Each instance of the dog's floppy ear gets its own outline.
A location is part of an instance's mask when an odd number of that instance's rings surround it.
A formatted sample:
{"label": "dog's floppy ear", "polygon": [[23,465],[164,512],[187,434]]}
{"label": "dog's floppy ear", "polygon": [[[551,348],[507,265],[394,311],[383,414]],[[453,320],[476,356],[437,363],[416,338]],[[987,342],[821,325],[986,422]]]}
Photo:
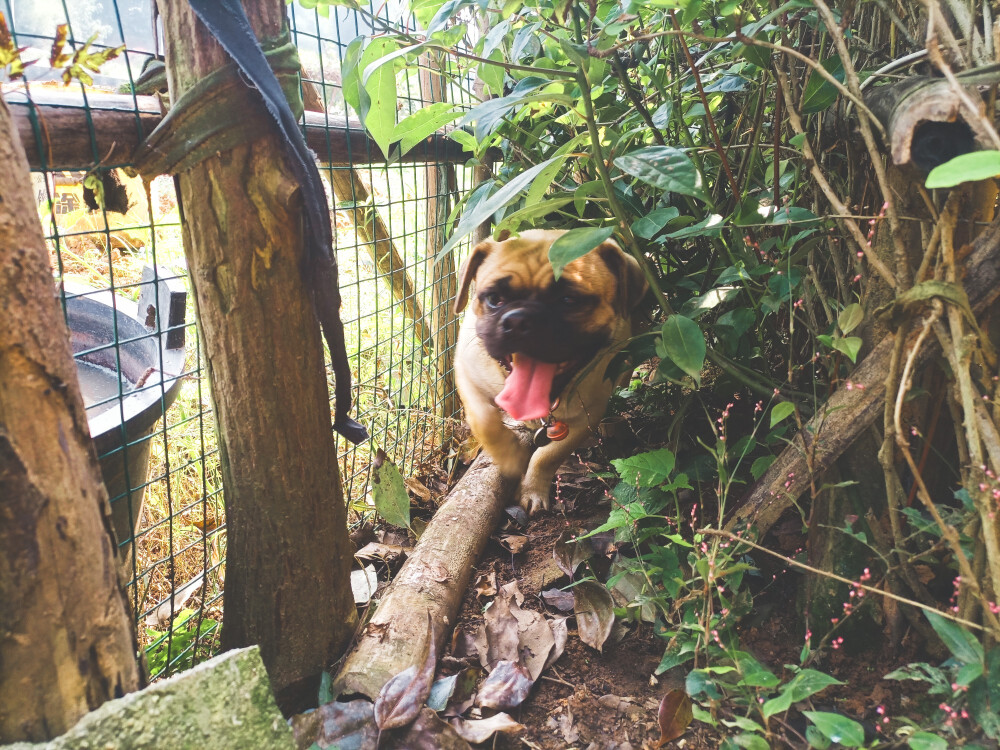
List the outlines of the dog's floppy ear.
{"label": "dog's floppy ear", "polygon": [[617,284],[617,290],[615,304],[616,310],[624,317],[628,316],[639,303],[648,289],[648,284],[638,261],[628,253],[624,252],[614,240],[607,240],[597,248],[600,255],[615,276]]}
{"label": "dog's floppy ear", "polygon": [[461,313],[467,305],[469,296],[469,288],[479,268],[490,253],[498,245],[491,238],[487,239],[475,246],[469,256],[463,264],[460,270],[459,287],[454,302],[454,310],[455,314]]}

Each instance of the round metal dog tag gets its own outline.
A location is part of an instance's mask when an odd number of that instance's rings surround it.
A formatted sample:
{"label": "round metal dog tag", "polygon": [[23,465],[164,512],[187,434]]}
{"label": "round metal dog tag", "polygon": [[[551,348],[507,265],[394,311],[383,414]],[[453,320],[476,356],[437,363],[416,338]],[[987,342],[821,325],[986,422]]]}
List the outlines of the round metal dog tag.
{"label": "round metal dog tag", "polygon": [[533,436],[533,442],[536,447],[542,447],[550,443],[551,439],[547,433],[547,426],[544,425],[536,430]]}

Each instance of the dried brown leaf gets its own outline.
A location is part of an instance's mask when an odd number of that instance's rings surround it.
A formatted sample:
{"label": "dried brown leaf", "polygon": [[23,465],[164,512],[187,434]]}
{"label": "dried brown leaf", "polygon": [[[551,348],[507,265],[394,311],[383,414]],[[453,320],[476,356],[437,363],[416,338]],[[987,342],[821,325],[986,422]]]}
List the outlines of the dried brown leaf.
{"label": "dried brown leaf", "polygon": [[666,743],[682,736],[693,719],[691,700],[685,691],[680,689],[673,689],[666,694],[660,704],[658,712],[658,720],[661,736],[657,742],[656,747],[661,747]]}
{"label": "dried brown leaf", "polygon": [[462,738],[473,744],[477,744],[485,742],[498,732],[505,733],[513,733],[522,731],[526,728],[516,721],[506,713],[500,712],[489,718],[477,720],[455,719],[450,720],[451,725]]}
{"label": "dried brown leaf", "polygon": [[475,580],[474,585],[474,589],[479,596],[486,597],[494,596],[497,592],[496,572],[492,570],[479,574]]}
{"label": "dried brown leaf", "polygon": [[592,580],[581,582],[573,588],[575,599],[575,613],[579,635],[583,642],[601,652],[605,642],[611,634],[615,619],[613,609],[614,604],[611,595],[605,586]]}
{"label": "dried brown leaf", "polygon": [[531,677],[526,668],[516,662],[504,660],[499,662],[481,686],[476,698],[476,704],[482,707],[504,710],[508,710],[516,707],[526,699],[533,684]]}
{"label": "dried brown leaf", "polygon": [[496,598],[485,611],[484,618],[484,623],[487,645],[487,658],[485,666],[492,668],[500,661],[518,661],[520,649],[519,634],[519,623],[512,613],[510,607],[510,600],[502,595]]}
{"label": "dried brown leaf", "polygon": [[567,575],[572,577],[577,567],[589,558],[592,553],[590,545],[584,540],[577,539],[578,535],[583,532],[577,529],[566,529],[557,540],[553,548],[553,556],[562,571]]}
{"label": "dried brown leaf", "polygon": [[505,535],[499,538],[499,543],[512,554],[518,554],[524,550],[528,542],[528,537],[521,535]]}
{"label": "dried brown leaf", "polygon": [[322,747],[339,746],[357,748],[361,750],[376,750],[379,732],[375,723],[373,703],[365,698],[348,702],[330,702],[318,708],[292,717],[291,726],[297,747],[311,747],[314,743]]}
{"label": "dried brown leaf", "polygon": [[382,743],[386,747],[406,748],[408,750],[472,750],[469,744],[457,733],[453,727],[438,717],[436,713],[430,708],[423,708],[414,722],[398,740],[396,744]]}
{"label": "dried brown leaf", "polygon": [[572,610],[574,606],[575,598],[572,591],[564,591],[554,588],[541,592],[541,597],[546,604],[559,610],[564,612]]}
{"label": "dried brown leaf", "polygon": [[412,666],[390,679],[383,687],[375,703],[374,710],[376,724],[380,730],[394,729],[411,723],[419,714],[431,690],[436,666],[436,629],[429,613],[427,617],[428,623],[427,650],[422,664]]}

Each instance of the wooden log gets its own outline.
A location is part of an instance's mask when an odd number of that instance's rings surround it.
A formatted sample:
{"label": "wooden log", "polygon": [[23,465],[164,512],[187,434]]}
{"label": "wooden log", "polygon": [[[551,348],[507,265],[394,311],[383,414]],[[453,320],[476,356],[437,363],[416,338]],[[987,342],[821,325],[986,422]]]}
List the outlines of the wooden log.
{"label": "wooden log", "polygon": [[65,320],[56,297],[48,252],[34,203],[27,162],[8,108],[0,98],[0,304],[0,640],[0,743],[24,740],[46,741],[67,730],[89,711],[140,686],[134,627],[118,576],[108,502],[86,416]]}
{"label": "wooden log", "polygon": [[[811,451],[814,476],[821,474],[866,430],[882,416],[886,390],[885,382],[895,338],[891,334],[881,341],[847,378],[853,387],[838,390],[794,438],[765,473],[749,490],[727,526],[731,530],[746,524],[755,525],[762,536],[811,484],[807,451]],[[976,239],[966,263],[965,289],[974,312],[980,314],[1000,297],[1000,220],[994,220]],[[918,356],[915,369],[919,370],[939,349],[931,336],[924,344]],[[913,346],[914,332],[907,344],[908,349]]]}
{"label": "wooden log", "polygon": [[386,682],[395,675],[420,661],[425,654],[429,637],[428,614],[436,625],[437,653],[441,650],[456,620],[463,596],[470,582],[474,565],[501,519],[505,506],[512,501],[514,486],[504,481],[486,454],[480,454],[431,520],[410,556],[388,588],[371,620],[340,666],[333,687],[336,695],[364,695],[374,700]]}
{"label": "wooden log", "polygon": [[[23,92],[14,91],[7,94],[17,131],[21,136],[31,168],[54,170],[90,170],[94,165],[116,166],[130,163],[133,152],[162,119],[157,97],[88,93],[85,101],[80,92],[33,87],[30,100]],[[306,141],[321,162],[338,166],[347,166],[358,163],[382,163],[386,159],[357,120],[333,122],[326,112],[307,112],[304,118]],[[444,133],[436,133],[398,159],[404,163],[463,163],[469,158],[459,145]]]}
{"label": "wooden log", "polygon": [[384,222],[375,208],[363,205],[369,200],[369,193],[356,168],[344,169],[332,169],[329,173],[334,194],[341,201],[353,203],[353,209],[337,208],[343,211],[350,211],[357,235],[365,244],[378,272],[387,283],[396,301],[401,304],[403,312],[414,324],[416,337],[421,341],[425,354],[431,354],[433,341],[411,278]]}
{"label": "wooden log", "polygon": [[[278,136],[270,135],[208,158],[177,177],[184,214],[183,237],[211,383],[217,421],[227,523],[227,563],[222,642],[223,649],[259,644],[281,707],[291,711],[314,702],[319,676],[352,637],[357,617],[349,582],[351,553],[332,425],[320,330],[307,280],[303,278],[303,222],[300,186],[288,167]],[[171,99],[176,101],[207,73],[229,62],[228,56],[194,15],[187,0],[159,0]],[[285,27],[284,0],[253,0],[244,4],[256,35],[274,39]],[[262,102],[258,111],[246,111],[245,117],[268,117]]]}

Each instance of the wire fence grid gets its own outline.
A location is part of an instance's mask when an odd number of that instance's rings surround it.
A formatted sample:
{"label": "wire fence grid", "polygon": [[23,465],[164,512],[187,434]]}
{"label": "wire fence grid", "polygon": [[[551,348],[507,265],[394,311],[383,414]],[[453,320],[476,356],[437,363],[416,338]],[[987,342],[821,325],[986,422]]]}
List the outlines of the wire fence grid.
{"label": "wire fence grid", "polygon": [[[159,113],[154,100],[134,94],[133,83],[155,51],[150,0],[0,0],[15,42],[25,60],[38,59],[21,82],[1,82],[4,96],[28,121],[38,143],[48,138],[47,123],[35,105],[40,99],[77,113],[89,136],[70,158],[47,164],[41,147],[32,174],[38,209],[72,336],[91,426],[109,493],[124,579],[152,678],[164,676],[202,661],[217,648],[225,582],[225,516],[212,405],[181,240],[180,214],[172,179],[160,176],[145,186],[127,161],[109,161],[99,143],[94,120],[113,108],[133,118],[138,133],[141,118]],[[447,312],[451,297],[434,267],[451,207],[473,178],[464,166],[439,162],[386,164],[367,147],[349,155],[348,164],[320,164],[330,195],[343,304],[342,315],[354,382],[355,415],[370,429],[371,442],[355,447],[338,437],[342,482],[356,519],[370,509],[370,466],[375,450],[382,448],[407,477],[436,460],[457,408],[452,377],[435,347],[442,325],[455,325]],[[346,47],[354,38],[408,23],[401,6],[391,1],[355,10],[330,6],[328,15],[289,4],[290,29],[302,62],[304,97],[316,93],[327,132],[356,127],[341,90],[340,67]],[[125,45],[125,52],[102,67],[89,87],[76,82],[67,87],[46,63],[57,25],[65,23],[74,49],[91,39],[94,50]],[[457,87],[442,87],[417,66],[400,78],[399,106],[412,111],[441,98],[462,102],[468,94]],[[153,410],[134,423],[135,399]],[[167,357],[179,358],[178,377],[172,377]],[[103,201],[93,197],[94,179],[103,185]],[[96,422],[109,426],[98,439]]]}

